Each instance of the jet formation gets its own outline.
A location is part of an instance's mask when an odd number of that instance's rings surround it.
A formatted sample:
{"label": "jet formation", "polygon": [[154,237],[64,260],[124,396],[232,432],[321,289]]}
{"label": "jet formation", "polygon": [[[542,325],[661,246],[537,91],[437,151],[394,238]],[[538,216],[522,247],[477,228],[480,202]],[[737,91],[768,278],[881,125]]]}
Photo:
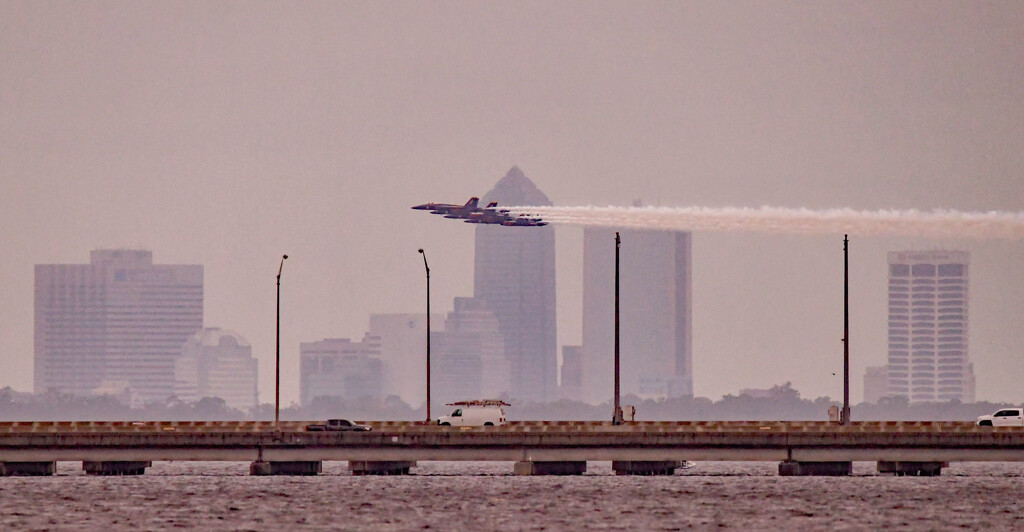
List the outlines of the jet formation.
{"label": "jet formation", "polygon": [[433,214],[438,214],[450,219],[460,219],[467,223],[477,223],[510,226],[522,226],[531,227],[548,225],[540,218],[530,218],[523,215],[512,214],[508,209],[497,209],[497,202],[491,202],[485,207],[478,207],[479,197],[472,197],[464,205],[437,203],[430,203],[414,206],[413,210],[429,210]]}

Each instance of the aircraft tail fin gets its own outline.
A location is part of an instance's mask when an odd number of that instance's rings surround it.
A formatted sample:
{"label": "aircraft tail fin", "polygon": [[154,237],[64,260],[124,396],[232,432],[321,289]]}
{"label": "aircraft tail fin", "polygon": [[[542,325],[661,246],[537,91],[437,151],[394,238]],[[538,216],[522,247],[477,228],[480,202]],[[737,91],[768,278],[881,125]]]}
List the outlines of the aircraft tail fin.
{"label": "aircraft tail fin", "polygon": [[475,209],[478,205],[479,199],[478,197],[471,197],[464,206],[464,208],[471,208]]}

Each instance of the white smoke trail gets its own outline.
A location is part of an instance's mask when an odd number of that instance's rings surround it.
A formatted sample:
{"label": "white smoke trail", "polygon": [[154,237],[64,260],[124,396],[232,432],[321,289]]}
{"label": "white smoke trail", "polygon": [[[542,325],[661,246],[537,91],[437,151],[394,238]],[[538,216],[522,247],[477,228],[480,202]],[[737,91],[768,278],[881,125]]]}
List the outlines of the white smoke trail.
{"label": "white smoke trail", "polygon": [[846,234],[864,236],[908,236],[932,238],[1024,239],[1024,212],[993,211],[989,212],[962,212],[950,210],[923,211],[905,210],[858,211],[849,208],[820,210],[771,207],[752,208],[664,207],[595,207],[591,206],[557,207],[514,206],[505,208],[513,213],[540,218],[551,223],[638,229],[693,231],[744,231],[789,234]]}

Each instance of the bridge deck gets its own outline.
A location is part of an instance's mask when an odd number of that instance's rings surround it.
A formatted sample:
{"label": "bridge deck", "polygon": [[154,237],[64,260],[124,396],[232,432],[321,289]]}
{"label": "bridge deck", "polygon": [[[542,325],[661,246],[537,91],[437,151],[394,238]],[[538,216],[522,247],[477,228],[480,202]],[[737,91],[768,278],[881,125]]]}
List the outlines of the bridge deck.
{"label": "bridge deck", "polygon": [[515,422],[503,427],[442,427],[421,422],[370,422],[372,432],[306,432],[306,422],[247,422],[227,421],[215,422],[0,422],[0,461],[161,461],[165,460],[308,461],[324,460],[367,461],[491,460],[496,461],[663,461],[672,460],[839,461],[1024,461],[1024,428],[980,427],[968,422],[859,422],[846,426],[823,422],[740,421],[728,422],[637,422],[616,426],[608,422]]}

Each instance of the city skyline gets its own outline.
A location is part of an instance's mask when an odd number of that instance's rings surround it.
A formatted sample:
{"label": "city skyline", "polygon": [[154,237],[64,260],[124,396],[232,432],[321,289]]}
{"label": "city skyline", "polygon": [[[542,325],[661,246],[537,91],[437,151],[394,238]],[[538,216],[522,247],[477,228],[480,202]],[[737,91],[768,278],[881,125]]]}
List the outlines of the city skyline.
{"label": "city skyline", "polygon": [[[289,254],[281,281],[282,405],[299,401],[299,343],[318,338],[363,337],[369,314],[424,313],[423,248],[430,260],[433,312],[447,314],[455,297],[473,294],[473,226],[410,210],[411,205],[481,196],[514,165],[522,169],[556,206],[628,206],[638,197],[655,206],[957,210],[1024,212],[1024,68],[1024,11],[1017,4],[845,3],[815,5],[782,1],[761,4],[629,3],[582,10],[578,4],[467,5],[445,10],[434,5],[219,5],[200,2],[144,5],[0,3],[0,45],[5,83],[0,104],[0,239],[7,253],[0,263],[0,385],[26,391],[33,378],[34,264],[77,264],[92,249],[151,249],[159,263],[204,265],[204,322],[232,328],[249,341],[259,362],[261,402],[273,397],[275,281],[281,254]],[[841,396],[842,356],[842,235],[798,235],[694,231],[693,238],[693,393],[709,398],[789,382],[805,396]],[[887,253],[892,250],[958,249],[971,253],[971,351],[978,400],[1024,402],[1024,331],[1015,325],[1024,310],[1024,241],[851,236],[851,376],[887,362]],[[582,230],[552,223],[555,240],[557,347],[582,344]]]}

